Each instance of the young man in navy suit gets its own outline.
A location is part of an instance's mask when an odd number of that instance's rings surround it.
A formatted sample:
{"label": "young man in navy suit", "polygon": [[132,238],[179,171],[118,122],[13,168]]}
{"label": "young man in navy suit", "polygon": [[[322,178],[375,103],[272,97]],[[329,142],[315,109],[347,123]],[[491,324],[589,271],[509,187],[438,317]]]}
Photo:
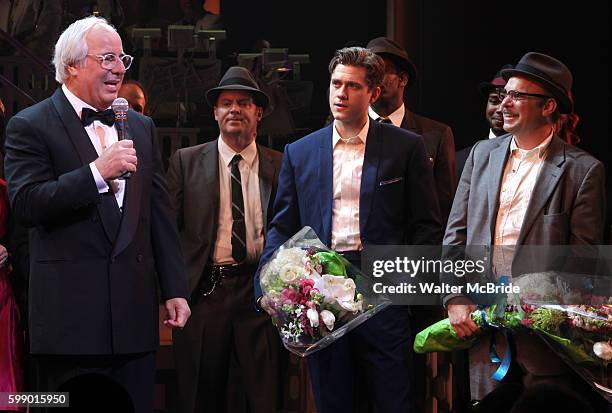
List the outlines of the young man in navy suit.
{"label": "young man in navy suit", "polygon": [[[327,246],[342,253],[353,262],[359,264],[361,250],[368,245],[415,244],[436,244],[440,242],[441,228],[439,209],[435,193],[431,189],[434,185],[432,171],[422,139],[414,133],[389,125],[375,122],[368,117],[368,107],[380,94],[380,84],[384,75],[384,61],[367,49],[352,47],[338,50],[329,65],[331,75],[329,101],[334,120],[330,125],[286,146],[281,169],[274,212],[260,266],[268,261],[275,250],[304,226],[310,226]],[[411,345],[408,307],[393,306],[380,313],[330,346],[308,357],[312,388],[319,413],[353,411],[356,376],[363,375],[361,382],[368,383],[362,392],[378,412],[410,412],[410,357]],[[255,297],[262,308],[272,311],[261,294],[258,272],[255,279]]]}

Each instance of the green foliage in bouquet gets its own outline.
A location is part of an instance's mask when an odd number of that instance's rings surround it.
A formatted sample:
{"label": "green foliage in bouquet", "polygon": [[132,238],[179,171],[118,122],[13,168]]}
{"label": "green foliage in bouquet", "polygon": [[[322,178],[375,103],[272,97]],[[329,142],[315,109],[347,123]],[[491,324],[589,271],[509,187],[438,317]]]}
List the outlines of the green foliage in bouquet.
{"label": "green foliage in bouquet", "polygon": [[347,277],[346,267],[350,264],[344,257],[333,251],[322,251],[314,254],[314,258],[322,265],[323,270],[323,274],[329,274],[331,275]]}

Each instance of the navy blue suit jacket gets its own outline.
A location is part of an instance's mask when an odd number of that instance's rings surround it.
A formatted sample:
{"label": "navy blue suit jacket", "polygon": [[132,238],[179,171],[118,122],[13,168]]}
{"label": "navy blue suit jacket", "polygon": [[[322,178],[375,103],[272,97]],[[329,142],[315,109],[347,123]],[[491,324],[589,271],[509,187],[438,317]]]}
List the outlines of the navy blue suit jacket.
{"label": "navy blue suit jacket", "polygon": [[[418,135],[391,125],[378,123],[370,119],[362,172],[360,202],[360,232],[362,245],[401,245],[440,244],[442,229],[432,170],[422,138]],[[274,208],[274,216],[268,229],[266,244],[260,260],[260,269],[271,257],[275,250],[303,227],[310,226],[327,246],[331,246],[332,205],[333,197],[333,172],[332,124],[285,147]],[[255,299],[261,296],[258,270],[255,276]]]}

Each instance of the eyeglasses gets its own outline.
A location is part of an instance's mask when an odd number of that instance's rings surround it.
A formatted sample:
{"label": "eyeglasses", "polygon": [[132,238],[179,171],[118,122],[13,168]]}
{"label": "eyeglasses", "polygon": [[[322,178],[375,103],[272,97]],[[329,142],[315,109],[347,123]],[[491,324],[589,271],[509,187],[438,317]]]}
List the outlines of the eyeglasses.
{"label": "eyeglasses", "polygon": [[519,92],[514,90],[508,91],[499,91],[499,98],[503,101],[507,97],[509,97],[511,101],[515,102],[523,100],[528,97],[532,97],[548,99],[553,99],[553,97],[551,96],[540,94],[523,92]]}
{"label": "eyeglasses", "polygon": [[91,56],[96,58],[100,63],[102,68],[106,70],[112,70],[115,68],[119,61],[121,61],[126,71],[129,69],[133,61],[133,56],[125,54],[118,56],[112,53],[108,53],[101,55],[87,54],[87,56]]}

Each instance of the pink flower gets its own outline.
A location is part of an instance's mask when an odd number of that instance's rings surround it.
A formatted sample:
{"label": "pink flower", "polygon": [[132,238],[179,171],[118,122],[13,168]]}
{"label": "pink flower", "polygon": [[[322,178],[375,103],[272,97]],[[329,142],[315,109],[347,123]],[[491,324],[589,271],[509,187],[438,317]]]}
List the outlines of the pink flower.
{"label": "pink flower", "polygon": [[313,287],[314,285],[314,280],[306,278],[300,280],[300,284],[302,288],[306,287],[307,286]]}
{"label": "pink flower", "polygon": [[310,279],[302,279],[300,283],[301,291],[305,296],[308,296],[314,285],[314,280]]}
{"label": "pink flower", "polygon": [[282,299],[286,302],[292,303],[292,304],[300,302],[301,297],[302,299],[301,294],[297,291],[293,289],[289,288],[286,288],[282,290],[281,295]]}

